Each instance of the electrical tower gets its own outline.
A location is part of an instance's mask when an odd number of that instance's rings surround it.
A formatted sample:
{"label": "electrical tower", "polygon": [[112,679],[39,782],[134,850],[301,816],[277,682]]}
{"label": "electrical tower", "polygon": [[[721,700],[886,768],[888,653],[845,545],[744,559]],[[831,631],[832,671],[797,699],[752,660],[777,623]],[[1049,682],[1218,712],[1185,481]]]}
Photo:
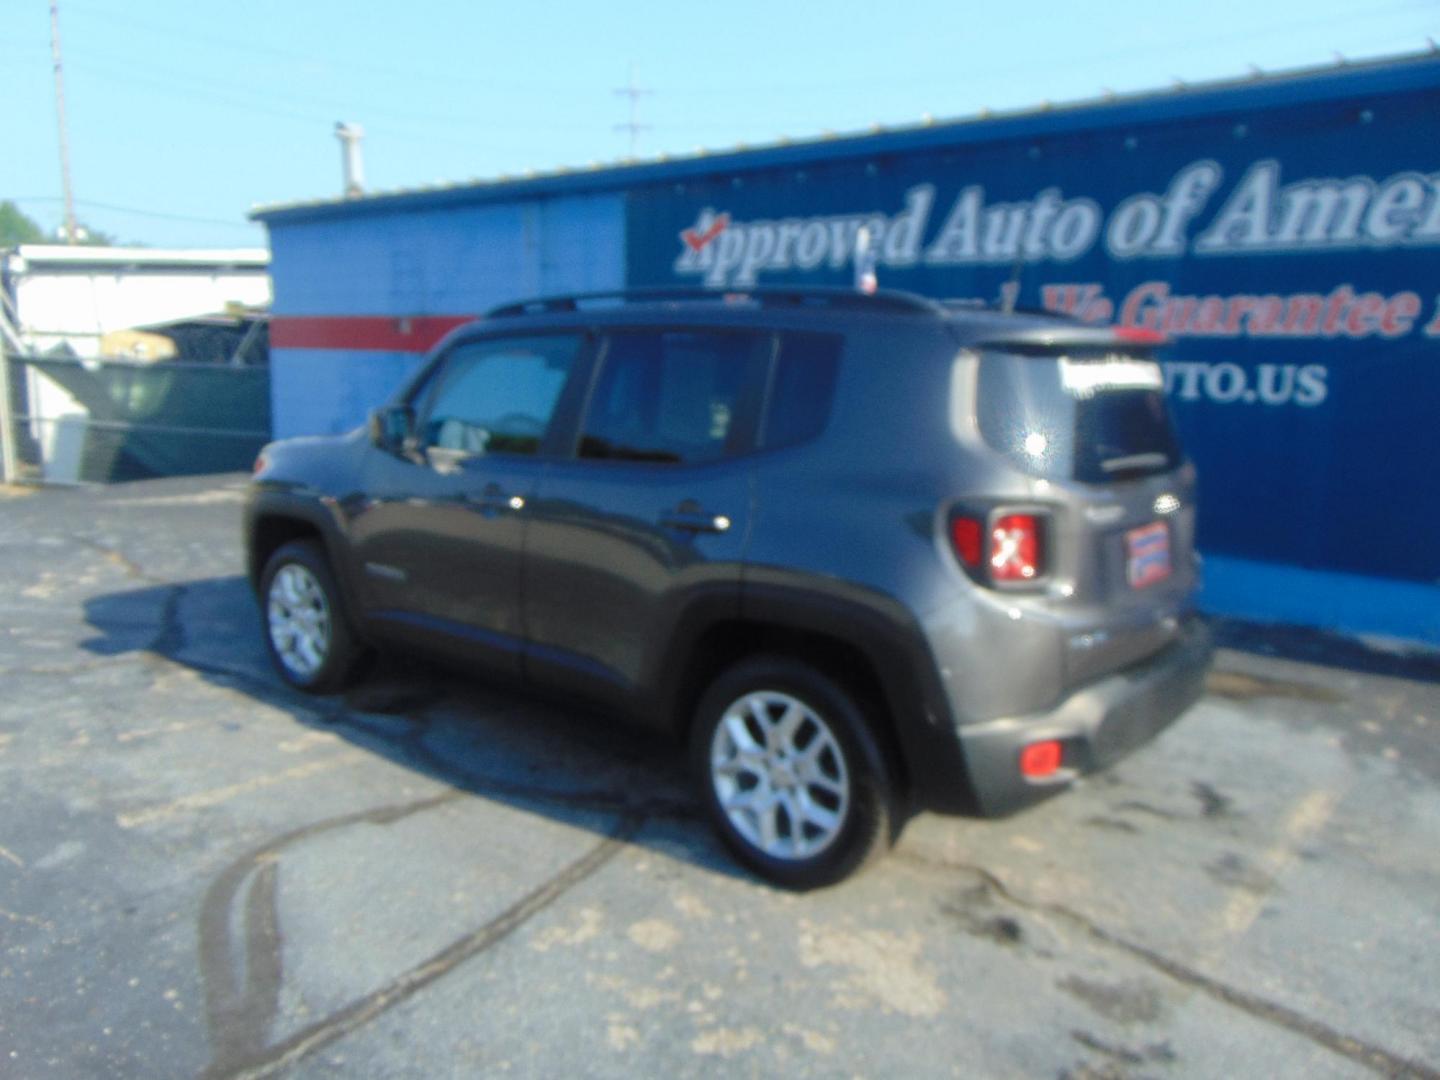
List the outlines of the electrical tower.
{"label": "electrical tower", "polygon": [[643,97],[653,94],[653,91],[639,86],[637,80],[636,65],[631,63],[628,86],[617,89],[613,93],[629,98],[629,122],[615,125],[614,130],[629,133],[629,155],[632,159],[637,155],[638,137],[641,131],[650,130],[650,125],[640,123],[638,119],[639,100]]}

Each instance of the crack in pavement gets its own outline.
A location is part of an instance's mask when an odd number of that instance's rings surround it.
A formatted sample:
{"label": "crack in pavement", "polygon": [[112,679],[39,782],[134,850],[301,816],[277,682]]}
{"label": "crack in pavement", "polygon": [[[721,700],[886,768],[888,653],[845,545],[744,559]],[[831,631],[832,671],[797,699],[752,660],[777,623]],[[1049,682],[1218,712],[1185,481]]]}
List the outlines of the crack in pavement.
{"label": "crack in pavement", "polygon": [[[428,799],[347,815],[295,830],[243,857],[221,874],[206,895],[200,922],[200,954],[213,1059],[203,1075],[209,1080],[255,1080],[272,1075],[361,1027],[501,941],[607,864],[646,823],[643,814],[622,813],[609,834],[595,847],[482,926],[460,938],[385,985],[270,1047],[264,1040],[276,1016],[283,977],[283,944],[276,908],[276,860],[285,848],[321,833],[361,823],[389,824],[464,796],[454,789]],[[234,971],[230,925],[231,906],[243,885],[252,877],[244,908],[245,962],[243,979]]]}
{"label": "crack in pavement", "polygon": [[83,534],[71,533],[68,537],[76,543],[98,553],[107,560],[121,568],[129,578],[165,590],[156,634],[144,650],[171,659],[186,646],[187,638],[179,610],[180,605],[188,591],[188,585],[164,579],[150,573],[120,549]]}
{"label": "crack in pavement", "polygon": [[0,667],[0,678],[15,676],[21,676],[69,678],[108,666],[114,662],[114,657],[105,659],[58,665],[36,664],[28,664]]}
{"label": "crack in pavement", "polygon": [[21,914],[0,908],[0,917],[12,922],[29,925],[46,930],[54,930],[54,924],[38,917]]}
{"label": "crack in pavement", "polygon": [[195,811],[213,808],[245,795],[290,782],[309,779],[319,774],[351,765],[362,759],[360,751],[352,750],[306,762],[277,772],[265,773],[232,784],[190,793],[164,803],[155,804],[117,814],[114,820],[119,828],[128,830],[161,822]]}
{"label": "crack in pavement", "polygon": [[113,564],[119,566],[129,577],[154,585],[165,585],[170,583],[151,575],[121,550],[92,537],[77,533],[70,533],[69,538],[76,543],[97,552]]}
{"label": "crack in pavement", "polygon": [[172,660],[181,651],[185,648],[187,637],[183,622],[180,617],[180,605],[188,591],[188,586],[181,584],[168,584],[161,612],[160,625],[148,648],[152,652]]}
{"label": "crack in pavement", "polygon": [[[388,824],[455,799],[461,793],[452,791],[408,804],[371,809],[303,826],[275,838],[232,863],[213,881],[202,902],[198,926],[198,961],[205,994],[207,1023],[211,1036],[214,1069],[226,1070],[225,1063],[249,1057],[264,1046],[263,1040],[276,1014],[282,978],[282,940],[276,912],[276,859],[289,846],[323,833],[361,823]],[[231,936],[231,910],[235,899],[249,883],[244,912],[243,950],[237,950]],[[237,952],[243,954],[243,968],[237,973],[235,964]]]}
{"label": "crack in pavement", "polygon": [[1055,916],[1081,929],[1096,941],[1130,955],[1163,976],[1242,1011],[1256,1019],[1289,1030],[1337,1054],[1388,1077],[1414,1077],[1423,1080],[1440,1080],[1440,1072],[1421,1062],[1414,1061],[1336,1029],[1278,1003],[1238,989],[1144,945],[1134,942],[1108,929],[1078,911],[1063,904],[1031,900],[1014,892],[998,875],[983,866],[928,857],[911,852],[897,851],[891,857],[932,870],[965,872],[979,878],[984,888],[1012,905],[1033,913]]}

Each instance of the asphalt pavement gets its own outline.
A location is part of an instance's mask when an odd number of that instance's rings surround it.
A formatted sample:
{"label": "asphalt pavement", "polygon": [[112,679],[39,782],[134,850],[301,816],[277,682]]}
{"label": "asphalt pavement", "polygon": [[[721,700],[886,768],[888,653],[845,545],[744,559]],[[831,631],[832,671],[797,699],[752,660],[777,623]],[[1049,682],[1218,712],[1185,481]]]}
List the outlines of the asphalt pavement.
{"label": "asphalt pavement", "polygon": [[407,660],[384,660],[346,697],[304,698],[270,673],[240,561],[241,478],[229,475],[78,490],[0,490],[0,1077],[686,1077],[1440,1077],[1440,684],[1433,659],[1284,647],[1285,635],[1231,627],[1204,701],[1156,741],[1071,793],[1006,821],[918,816],[889,860],[838,888],[798,896],[766,886],[734,867],[698,816],[678,749],[568,708],[537,702]]}

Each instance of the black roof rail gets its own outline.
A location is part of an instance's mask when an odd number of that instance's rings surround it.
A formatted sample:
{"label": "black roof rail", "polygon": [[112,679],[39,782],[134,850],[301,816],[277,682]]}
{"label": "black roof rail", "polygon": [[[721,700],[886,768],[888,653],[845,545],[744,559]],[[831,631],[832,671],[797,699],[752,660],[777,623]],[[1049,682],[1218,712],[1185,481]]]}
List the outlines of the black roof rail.
{"label": "black roof rail", "polygon": [[849,310],[935,314],[943,310],[936,302],[916,294],[895,290],[882,290],[869,294],[838,287],[711,289],[696,287],[667,287],[661,286],[541,297],[502,305],[488,311],[484,317],[490,319],[527,315],[575,312],[587,305],[703,301],[725,303],[751,303],[769,307],[825,307]]}

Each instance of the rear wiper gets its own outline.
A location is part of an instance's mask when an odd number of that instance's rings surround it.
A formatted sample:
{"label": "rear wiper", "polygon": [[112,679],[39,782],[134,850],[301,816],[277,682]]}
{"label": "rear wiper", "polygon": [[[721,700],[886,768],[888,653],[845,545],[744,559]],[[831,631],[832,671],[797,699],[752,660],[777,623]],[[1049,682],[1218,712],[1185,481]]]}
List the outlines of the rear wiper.
{"label": "rear wiper", "polygon": [[1169,464],[1169,458],[1167,454],[1160,452],[1147,452],[1106,459],[1099,464],[1103,472],[1110,473],[1163,467]]}

